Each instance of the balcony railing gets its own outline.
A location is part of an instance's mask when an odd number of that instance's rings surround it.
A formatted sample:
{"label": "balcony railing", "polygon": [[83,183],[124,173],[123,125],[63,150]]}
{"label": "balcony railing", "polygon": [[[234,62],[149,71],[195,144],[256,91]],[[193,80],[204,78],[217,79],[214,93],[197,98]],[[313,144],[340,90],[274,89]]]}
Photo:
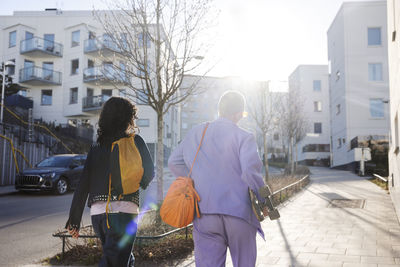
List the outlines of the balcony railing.
{"label": "balcony railing", "polygon": [[20,53],[23,54],[32,53],[30,54],[37,53],[38,53],[42,55],[50,55],[55,56],[62,57],[63,49],[63,45],[55,42],[38,37],[32,37],[34,38],[26,39],[21,41],[20,49]]}
{"label": "balcony railing", "polygon": [[21,69],[20,68],[19,77],[19,82],[24,83],[37,84],[35,85],[52,84],[61,85],[62,77],[62,76],[61,72],[55,71],[48,69],[41,68],[41,67],[34,66],[32,67],[28,67]]}
{"label": "balcony railing", "polygon": [[84,41],[84,52],[86,53],[90,53],[97,52],[101,50],[110,50],[110,51],[119,53],[121,51],[117,45],[116,43],[111,40],[104,38],[95,38],[91,39],[88,39]]}
{"label": "balcony railing", "polygon": [[101,65],[103,66],[97,66],[84,69],[83,74],[83,81],[88,83],[95,82],[101,82],[122,83],[126,84],[128,81],[126,73],[123,71],[115,69],[113,66]]}
{"label": "balcony railing", "polygon": [[82,105],[82,109],[84,112],[91,111],[101,110],[103,104],[111,97],[107,95],[98,95],[96,96],[88,96],[83,98]]}

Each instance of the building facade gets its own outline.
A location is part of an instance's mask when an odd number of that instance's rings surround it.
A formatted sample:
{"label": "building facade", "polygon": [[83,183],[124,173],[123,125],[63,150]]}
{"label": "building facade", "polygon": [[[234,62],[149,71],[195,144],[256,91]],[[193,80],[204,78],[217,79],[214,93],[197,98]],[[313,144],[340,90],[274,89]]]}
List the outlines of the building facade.
{"label": "building facade", "polygon": [[328,65],[299,65],[292,73],[289,77],[289,89],[294,95],[298,96],[303,111],[306,122],[306,133],[304,138],[297,144],[295,149],[297,157],[297,162],[309,165],[319,164],[324,165],[329,164],[330,150],[330,123],[329,100],[328,69]]}
{"label": "building facade", "polygon": [[327,32],[328,42],[329,78],[331,134],[331,167],[356,169],[355,148],[364,146],[367,141],[382,142],[387,142],[389,127],[388,101],[389,95],[388,61],[387,52],[387,21],[386,1],[373,1],[369,2],[351,2],[343,3]]}
{"label": "building facade", "polygon": [[387,9],[388,19],[387,23],[388,27],[388,44],[389,66],[390,96],[390,109],[391,139],[389,153],[389,179],[388,183],[390,192],[398,217],[400,218],[400,167],[399,142],[400,138],[399,133],[400,98],[400,93],[399,89],[400,85],[400,36],[396,29],[400,29],[400,3],[395,0],[387,0]]}
{"label": "building facade", "polygon": [[[3,61],[12,60],[16,64],[11,73],[13,80],[26,88],[22,93],[33,100],[33,119],[54,123],[58,125],[92,125],[96,129],[100,111],[103,103],[112,96],[128,96],[133,93],[129,91],[127,84],[129,78],[122,71],[116,72],[113,66],[118,65],[120,70],[125,68],[126,63],[123,57],[118,54],[118,48],[104,31],[102,25],[96,20],[91,11],[64,11],[53,9],[47,9],[43,11],[17,11],[11,16],[0,16],[0,56]],[[157,117],[154,109],[136,100],[139,111],[137,123],[140,129],[140,133],[148,144],[155,158],[155,146],[157,142]],[[167,154],[180,138],[180,122],[179,107],[172,107],[164,118],[165,126],[165,132],[164,144]],[[108,58],[112,58],[112,62],[104,59],[104,54]],[[149,50],[152,44],[147,43]]]}

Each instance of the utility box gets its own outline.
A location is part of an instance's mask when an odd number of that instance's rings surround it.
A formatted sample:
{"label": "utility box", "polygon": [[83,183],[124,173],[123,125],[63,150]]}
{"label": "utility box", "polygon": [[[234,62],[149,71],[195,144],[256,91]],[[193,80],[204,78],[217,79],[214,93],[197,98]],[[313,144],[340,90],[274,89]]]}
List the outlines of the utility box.
{"label": "utility box", "polygon": [[355,161],[359,161],[363,160],[366,161],[370,161],[371,159],[371,149],[369,148],[354,148],[354,153]]}

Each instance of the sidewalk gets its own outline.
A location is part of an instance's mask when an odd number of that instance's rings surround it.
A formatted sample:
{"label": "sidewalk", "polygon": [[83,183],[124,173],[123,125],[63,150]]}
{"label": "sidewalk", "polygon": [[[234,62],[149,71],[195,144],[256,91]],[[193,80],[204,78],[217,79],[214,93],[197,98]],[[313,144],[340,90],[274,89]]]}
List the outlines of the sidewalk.
{"label": "sidewalk", "polygon": [[0,186],[0,196],[12,194],[19,192],[16,190],[14,185],[8,185],[6,186]]}
{"label": "sidewalk", "polygon": [[[379,267],[390,266],[400,266],[400,227],[390,197],[387,192],[370,182],[349,172],[316,167],[311,169],[312,173],[311,179],[312,183],[304,190],[280,208],[281,218],[277,221],[266,220],[262,224],[267,239],[265,243],[259,236],[257,241],[258,251],[257,266],[312,266],[319,267],[340,266],[344,267],[373,266]],[[362,208],[353,208],[357,204],[362,204],[362,200],[357,203],[351,203],[345,202],[349,208],[334,208],[330,203],[334,199],[366,200]],[[180,266],[195,266],[193,256],[178,264]],[[227,260],[227,266],[232,266],[229,254]]]}

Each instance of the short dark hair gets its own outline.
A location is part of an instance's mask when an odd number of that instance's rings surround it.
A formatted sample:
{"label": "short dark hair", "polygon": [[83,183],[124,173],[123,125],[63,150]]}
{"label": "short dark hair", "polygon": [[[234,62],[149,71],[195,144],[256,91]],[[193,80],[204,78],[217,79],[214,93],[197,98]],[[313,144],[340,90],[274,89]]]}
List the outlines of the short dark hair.
{"label": "short dark hair", "polygon": [[237,91],[227,91],[221,96],[219,100],[218,107],[219,116],[227,116],[235,114],[240,112],[244,112],[245,100],[243,94]]}
{"label": "short dark hair", "polygon": [[116,140],[125,137],[134,132],[136,127],[135,123],[135,119],[137,119],[137,108],[129,99],[121,97],[112,97],[107,100],[103,107],[99,118],[97,134],[97,141],[100,145],[105,146],[110,144]]}

